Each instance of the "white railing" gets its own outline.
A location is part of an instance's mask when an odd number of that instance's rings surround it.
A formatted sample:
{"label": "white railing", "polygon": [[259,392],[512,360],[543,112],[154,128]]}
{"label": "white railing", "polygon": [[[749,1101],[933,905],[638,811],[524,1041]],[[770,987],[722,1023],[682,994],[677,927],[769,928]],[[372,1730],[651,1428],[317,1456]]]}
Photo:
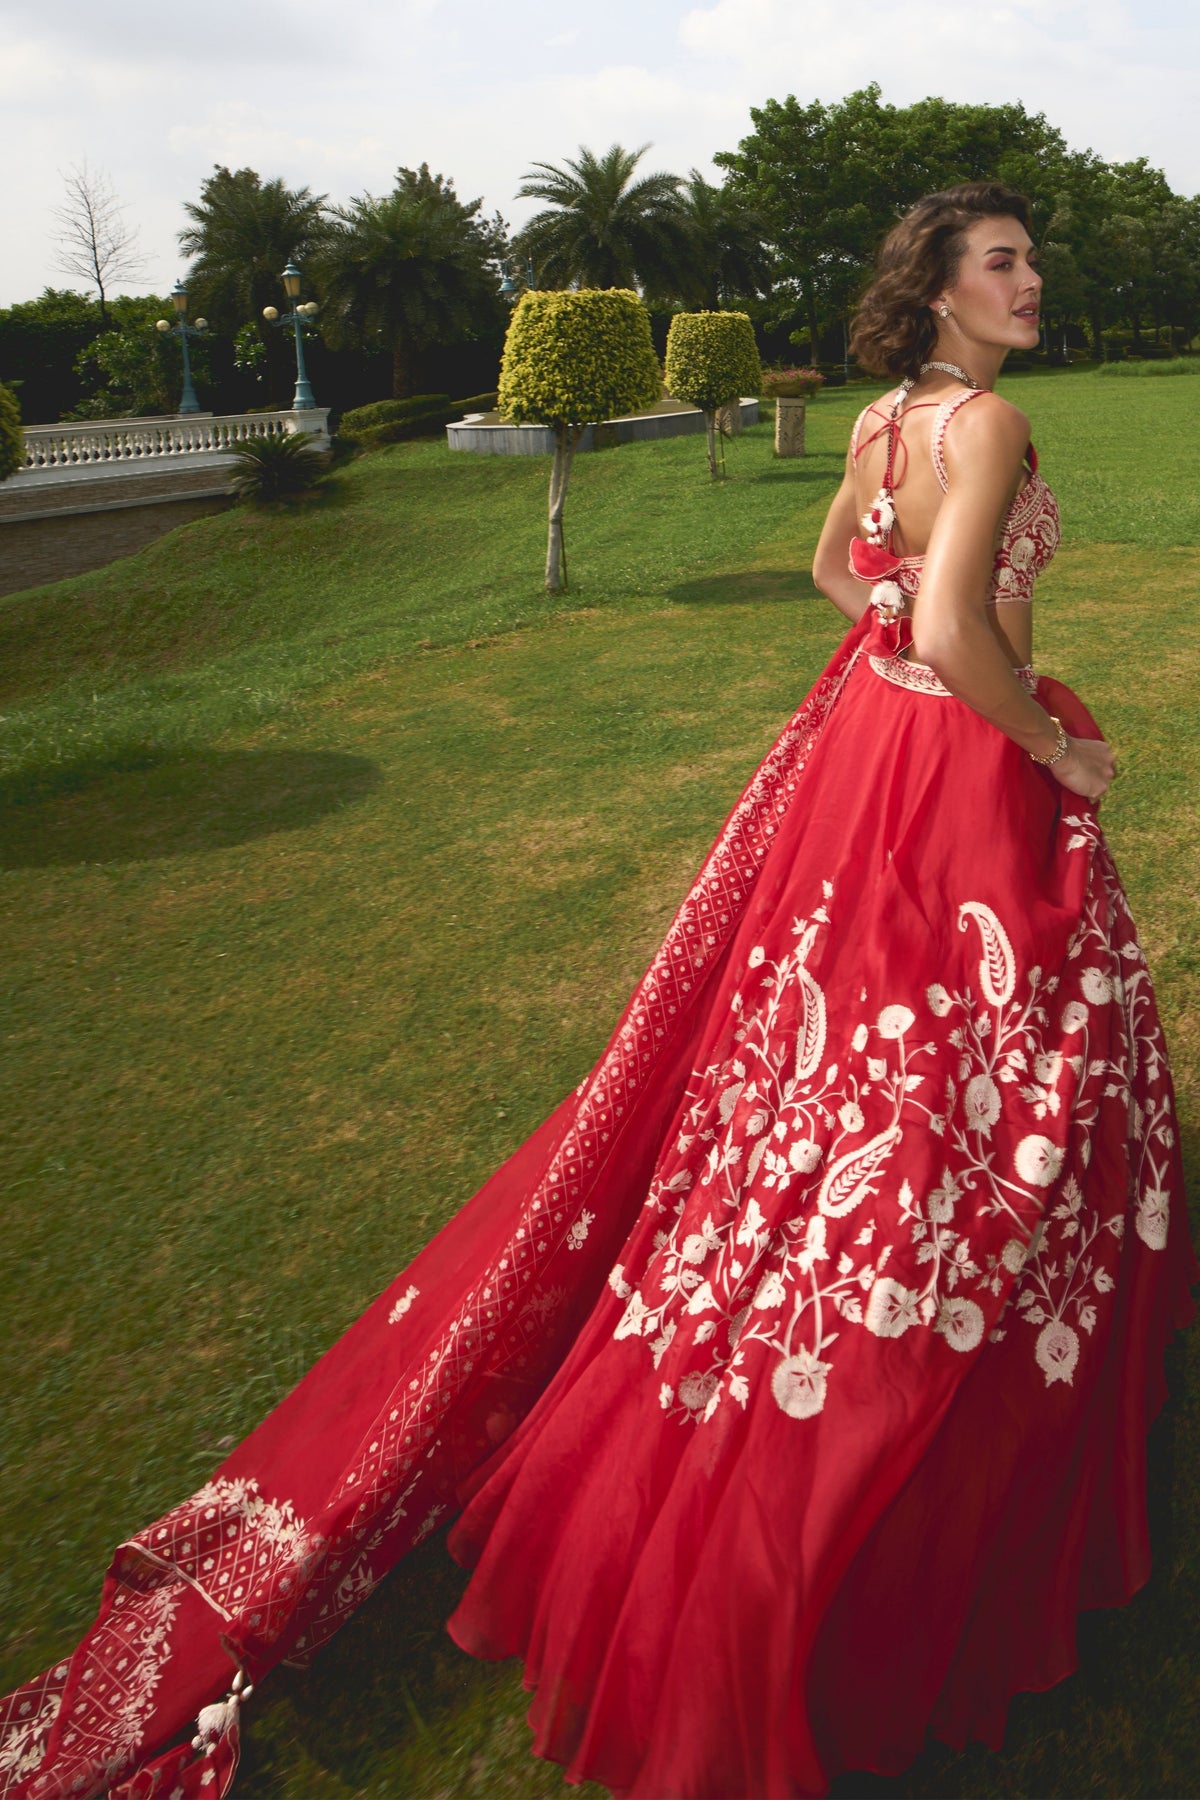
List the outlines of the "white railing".
{"label": "white railing", "polygon": [[301,412],[289,410],[270,413],[197,417],[131,419],[23,427],[26,472],[174,463],[195,455],[228,453],[235,444],[255,435],[279,436],[304,431],[315,432],[323,445],[327,440],[327,408]]}

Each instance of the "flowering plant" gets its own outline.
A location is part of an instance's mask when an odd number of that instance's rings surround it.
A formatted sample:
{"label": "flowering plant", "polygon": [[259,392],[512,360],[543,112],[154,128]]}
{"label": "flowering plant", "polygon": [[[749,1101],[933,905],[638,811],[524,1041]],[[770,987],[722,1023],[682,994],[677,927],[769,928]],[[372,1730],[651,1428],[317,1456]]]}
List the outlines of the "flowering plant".
{"label": "flowering plant", "polygon": [[825,383],[825,377],[814,368],[767,369],[763,372],[762,385],[764,394],[771,398],[806,398],[815,394]]}

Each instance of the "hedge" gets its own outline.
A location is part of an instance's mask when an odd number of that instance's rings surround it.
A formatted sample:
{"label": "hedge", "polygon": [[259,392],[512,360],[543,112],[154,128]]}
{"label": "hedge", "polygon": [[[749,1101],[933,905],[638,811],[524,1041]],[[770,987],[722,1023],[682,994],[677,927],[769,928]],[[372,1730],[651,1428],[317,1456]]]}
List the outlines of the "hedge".
{"label": "hedge", "polygon": [[6,386],[0,385],[0,481],[6,480],[24,465],[24,453],[20,410],[14,395]]}
{"label": "hedge", "polygon": [[349,410],[341,416],[339,430],[342,435],[356,437],[363,431],[408,419],[425,416],[452,406],[449,394],[428,394],[399,399],[386,399]]}

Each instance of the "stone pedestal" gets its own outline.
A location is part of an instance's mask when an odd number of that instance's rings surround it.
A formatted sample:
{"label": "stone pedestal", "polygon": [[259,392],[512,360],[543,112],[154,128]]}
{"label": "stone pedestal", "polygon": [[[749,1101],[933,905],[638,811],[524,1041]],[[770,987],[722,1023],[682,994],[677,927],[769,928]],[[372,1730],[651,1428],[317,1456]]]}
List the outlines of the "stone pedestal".
{"label": "stone pedestal", "polygon": [[801,456],[805,454],[805,431],[806,399],[802,397],[781,397],[776,399],[775,452],[776,456]]}
{"label": "stone pedestal", "polygon": [[723,435],[730,436],[740,433],[743,428],[743,419],[740,399],[734,398],[717,411],[717,428]]}

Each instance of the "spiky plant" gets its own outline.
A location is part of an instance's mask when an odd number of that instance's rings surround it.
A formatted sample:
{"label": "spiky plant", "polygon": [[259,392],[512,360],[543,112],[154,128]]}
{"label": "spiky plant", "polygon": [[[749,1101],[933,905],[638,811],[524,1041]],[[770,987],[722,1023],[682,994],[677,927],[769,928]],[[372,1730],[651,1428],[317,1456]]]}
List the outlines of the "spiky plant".
{"label": "spiky plant", "polygon": [[323,474],[326,458],[314,448],[314,433],[283,433],[278,435],[258,434],[248,437],[232,447],[232,454],[238,458],[240,465],[233,478],[233,486],[239,498],[260,503],[300,493],[311,487]]}

